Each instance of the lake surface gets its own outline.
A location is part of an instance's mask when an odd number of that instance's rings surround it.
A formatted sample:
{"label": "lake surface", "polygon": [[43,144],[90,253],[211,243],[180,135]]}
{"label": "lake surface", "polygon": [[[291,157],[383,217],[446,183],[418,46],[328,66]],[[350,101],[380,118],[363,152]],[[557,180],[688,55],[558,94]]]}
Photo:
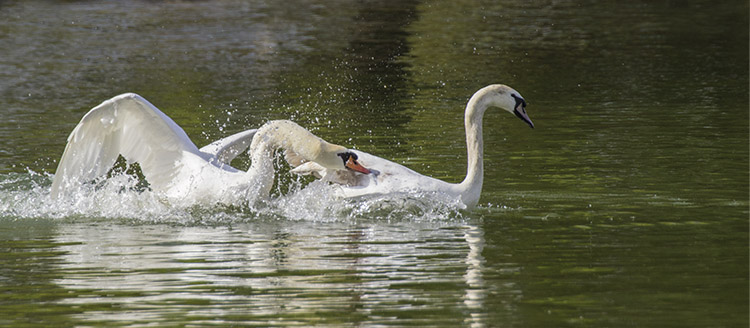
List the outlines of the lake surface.
{"label": "lake surface", "polygon": [[[0,8],[0,327],[264,326],[597,327],[748,327],[748,1],[715,2],[695,0],[657,1],[226,1],[1,1]],[[452,182],[462,181],[466,168],[463,110],[470,95],[492,82],[511,85],[525,97],[535,130],[499,109],[485,115],[485,184],[478,209],[462,211],[438,196],[404,195],[345,200],[323,197],[309,180],[290,176],[281,163],[273,199],[258,206],[172,207],[150,193],[103,188],[67,203],[49,200],[49,186],[68,134],[89,109],[120,92],[138,92],[181,125],[198,146],[274,119],[293,119],[325,139],[394,160],[423,173]],[[246,168],[250,160],[239,157],[233,164]]]}

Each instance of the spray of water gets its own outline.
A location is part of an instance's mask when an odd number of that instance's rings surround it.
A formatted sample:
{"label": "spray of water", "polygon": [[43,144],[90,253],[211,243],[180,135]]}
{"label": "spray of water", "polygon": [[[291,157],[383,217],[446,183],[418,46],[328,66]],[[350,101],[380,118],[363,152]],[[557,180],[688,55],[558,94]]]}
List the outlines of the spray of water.
{"label": "spray of water", "polygon": [[270,198],[252,202],[238,201],[231,203],[207,205],[177,204],[168,201],[158,194],[142,187],[136,177],[126,174],[117,174],[108,178],[81,185],[65,199],[51,199],[49,191],[53,175],[28,170],[24,173],[0,174],[0,218],[9,219],[37,218],[71,220],[81,219],[94,220],[119,220],[143,223],[198,225],[218,225],[248,222],[255,220],[296,220],[316,222],[342,222],[362,220],[385,220],[389,221],[410,220],[422,221],[433,220],[444,221],[462,217],[460,203],[441,194],[405,193],[349,199],[341,199],[335,196],[335,186],[321,181],[306,182],[301,179],[289,179],[282,181]]}

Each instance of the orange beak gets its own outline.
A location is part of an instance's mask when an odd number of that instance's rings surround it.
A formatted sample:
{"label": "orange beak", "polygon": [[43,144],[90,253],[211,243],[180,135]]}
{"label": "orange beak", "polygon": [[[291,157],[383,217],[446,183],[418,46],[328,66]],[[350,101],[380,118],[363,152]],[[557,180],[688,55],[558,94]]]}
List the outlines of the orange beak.
{"label": "orange beak", "polygon": [[353,157],[349,157],[349,158],[345,165],[347,168],[364,174],[370,174],[371,172],[370,170],[364,167],[357,162]]}

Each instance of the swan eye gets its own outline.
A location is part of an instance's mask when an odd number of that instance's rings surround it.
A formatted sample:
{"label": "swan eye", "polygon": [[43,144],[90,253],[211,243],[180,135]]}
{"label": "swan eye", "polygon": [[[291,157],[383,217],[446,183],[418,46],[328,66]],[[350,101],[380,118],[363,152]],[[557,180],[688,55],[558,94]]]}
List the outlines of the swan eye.
{"label": "swan eye", "polygon": [[522,108],[525,108],[527,105],[526,101],[522,98],[518,96],[515,94],[511,94],[511,97],[514,98],[515,102],[515,108],[518,108],[520,103],[521,107],[522,105]]}
{"label": "swan eye", "polygon": [[356,161],[358,158],[358,156],[352,152],[346,152],[342,153],[338,153],[337,155],[342,158],[343,162],[346,164],[349,159],[351,158]]}

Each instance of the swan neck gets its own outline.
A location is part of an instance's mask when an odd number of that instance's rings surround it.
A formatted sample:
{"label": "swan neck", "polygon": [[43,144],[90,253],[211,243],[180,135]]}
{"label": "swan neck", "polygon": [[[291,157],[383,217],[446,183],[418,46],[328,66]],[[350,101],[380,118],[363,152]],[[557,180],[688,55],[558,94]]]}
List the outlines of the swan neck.
{"label": "swan neck", "polygon": [[261,186],[261,190],[266,194],[270,191],[273,184],[274,177],[273,158],[274,152],[278,149],[284,149],[292,151],[308,161],[324,161],[320,159],[322,153],[331,151],[337,149],[295,123],[287,120],[279,120],[277,121],[271,121],[265,124],[258,130],[253,138],[250,148],[252,162],[248,172]]}
{"label": "swan neck", "polygon": [[478,202],[481,193],[483,182],[483,143],[482,122],[484,113],[488,106],[487,100],[481,91],[474,94],[467,104],[465,112],[465,126],[467,149],[467,174],[464,180],[461,184],[463,201],[466,205],[473,206]]}
{"label": "swan neck", "polygon": [[251,165],[248,169],[247,173],[260,195],[268,195],[272,189],[275,171],[273,165],[273,156],[276,149],[281,148],[290,147],[289,143],[294,142],[295,138],[289,135],[290,129],[284,121],[272,121],[265,124],[257,131],[252,140],[250,148]]}
{"label": "swan neck", "polygon": [[253,184],[253,188],[257,193],[263,197],[269,195],[273,185],[274,179],[273,157],[274,145],[256,134],[253,139],[250,149],[251,155],[251,164],[247,171],[248,180]]}

